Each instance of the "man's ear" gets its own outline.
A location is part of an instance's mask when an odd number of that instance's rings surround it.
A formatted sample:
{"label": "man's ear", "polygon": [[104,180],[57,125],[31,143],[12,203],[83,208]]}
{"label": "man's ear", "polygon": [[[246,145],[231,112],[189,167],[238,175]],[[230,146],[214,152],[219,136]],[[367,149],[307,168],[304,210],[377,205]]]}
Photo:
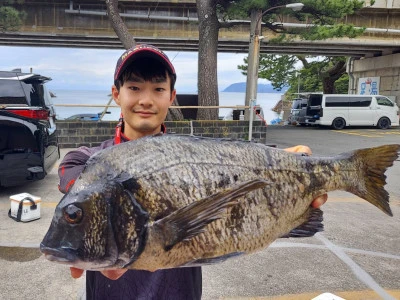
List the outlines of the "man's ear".
{"label": "man's ear", "polygon": [[174,89],[171,93],[170,105],[172,105],[174,100],[175,100],[176,96],[176,89]]}
{"label": "man's ear", "polygon": [[114,84],[112,87],[112,96],[114,100],[117,105],[120,105],[119,96],[119,92],[116,86]]}

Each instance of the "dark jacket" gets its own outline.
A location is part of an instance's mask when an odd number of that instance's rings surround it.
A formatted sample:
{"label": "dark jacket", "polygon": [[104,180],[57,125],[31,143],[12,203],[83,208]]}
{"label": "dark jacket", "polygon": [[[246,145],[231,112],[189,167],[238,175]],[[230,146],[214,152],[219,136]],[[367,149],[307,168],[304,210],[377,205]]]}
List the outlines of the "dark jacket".
{"label": "dark jacket", "polygon": [[[202,289],[202,275],[200,266],[183,268],[170,269],[153,272],[134,270],[128,270],[122,277],[115,281],[107,278],[99,272],[91,271],[86,271],[86,287],[87,299],[94,299],[98,300],[105,299],[155,299],[159,300],[166,299],[182,300],[191,299],[201,299]],[[58,170],[60,179],[59,190],[65,194],[73,184],[80,174],[90,156],[103,149],[114,145],[114,140],[112,139],[103,142],[100,146],[91,148],[85,147],[81,147],[76,150],[67,153],[60,165]],[[121,142],[126,142],[127,138],[122,135]]]}

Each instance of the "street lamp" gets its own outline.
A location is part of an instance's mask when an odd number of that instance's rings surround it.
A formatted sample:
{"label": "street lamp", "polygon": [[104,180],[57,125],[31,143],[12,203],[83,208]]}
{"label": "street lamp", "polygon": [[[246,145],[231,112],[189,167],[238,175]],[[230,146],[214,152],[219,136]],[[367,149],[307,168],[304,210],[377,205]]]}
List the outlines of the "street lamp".
{"label": "street lamp", "polygon": [[[250,102],[256,100],[257,96],[257,86],[258,76],[259,62],[260,42],[264,37],[260,35],[261,33],[261,20],[264,15],[268,12],[275,9],[282,8],[290,8],[295,11],[298,11],[302,9],[304,5],[303,3],[292,3],[285,5],[277,6],[269,8],[263,12],[260,10],[253,10],[251,14],[251,28],[249,49],[248,62],[247,77],[246,88],[245,105],[250,106]],[[250,113],[254,114],[248,110],[245,110],[245,120],[251,120]],[[253,126],[250,123],[249,126]]]}
{"label": "street lamp", "polygon": [[298,98],[300,94],[300,75],[301,73],[297,71],[296,70],[295,74],[298,80],[298,85],[297,92]]}

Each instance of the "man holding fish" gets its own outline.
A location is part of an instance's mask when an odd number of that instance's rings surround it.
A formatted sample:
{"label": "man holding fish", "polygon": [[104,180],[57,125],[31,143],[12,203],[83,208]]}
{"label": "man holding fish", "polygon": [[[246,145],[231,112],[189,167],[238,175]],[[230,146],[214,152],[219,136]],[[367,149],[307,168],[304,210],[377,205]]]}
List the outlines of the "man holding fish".
{"label": "man holding fish", "polygon": [[[175,69],[166,55],[160,50],[150,45],[138,45],[123,53],[117,62],[112,89],[112,95],[115,101],[121,108],[121,113],[123,117],[117,127],[114,139],[104,141],[100,146],[91,148],[82,147],[68,153],[60,165],[59,170],[60,183],[59,188],[61,192],[67,193],[71,188],[83,170],[87,161],[92,155],[101,150],[126,141],[139,139],[146,136],[165,134],[164,121],[169,108],[176,96],[176,91],[174,87],[176,79]],[[115,269],[96,271],[87,271],[86,278],[87,299],[194,299],[200,299],[202,291],[202,278],[200,266],[176,268],[158,270],[154,272],[139,270]],[[311,155],[311,150],[306,146],[296,146],[285,150],[292,152],[299,152]],[[327,199],[327,194],[316,198],[311,204],[312,208],[319,208]],[[71,276],[77,278],[81,276],[84,270],[71,267]]]}

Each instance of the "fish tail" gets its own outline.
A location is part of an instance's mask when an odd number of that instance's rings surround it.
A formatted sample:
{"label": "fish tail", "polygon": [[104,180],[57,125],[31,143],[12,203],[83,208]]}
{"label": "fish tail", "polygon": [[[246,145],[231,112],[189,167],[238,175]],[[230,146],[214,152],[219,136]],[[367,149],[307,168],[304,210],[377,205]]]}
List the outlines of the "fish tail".
{"label": "fish tail", "polygon": [[372,148],[356,150],[352,154],[352,158],[354,160],[359,171],[358,175],[356,179],[357,184],[350,187],[346,190],[366,200],[383,211],[389,216],[393,216],[389,203],[389,193],[383,188],[386,183],[386,177],[385,173],[388,168],[393,165],[393,162],[399,157],[400,145],[394,144],[392,145],[388,145]]}

